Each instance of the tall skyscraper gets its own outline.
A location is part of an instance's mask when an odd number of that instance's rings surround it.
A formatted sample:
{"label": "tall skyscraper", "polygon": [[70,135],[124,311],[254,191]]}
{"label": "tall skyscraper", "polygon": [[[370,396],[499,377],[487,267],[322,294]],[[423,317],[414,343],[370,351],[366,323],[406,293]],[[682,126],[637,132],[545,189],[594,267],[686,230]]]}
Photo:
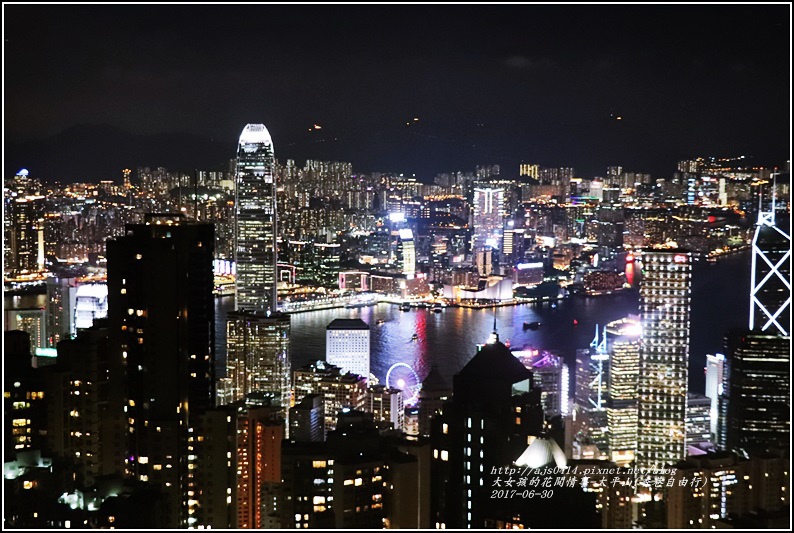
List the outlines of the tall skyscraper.
{"label": "tall skyscraper", "polygon": [[787,445],[790,435],[790,371],[791,351],[790,346],[791,302],[790,267],[791,237],[776,225],[774,195],[769,210],[760,209],[752,250],[749,330],[731,330],[726,337],[729,387],[727,392],[726,445],[732,449],[746,451]]}
{"label": "tall skyscraper", "polygon": [[109,303],[110,377],[109,409],[123,409],[128,420],[127,471],[132,478],[160,486],[167,498],[170,518],[162,527],[188,527],[195,524],[195,450],[199,416],[214,405],[214,371],[215,367],[213,274],[214,228],[211,224],[185,223],[179,215],[146,215],[145,224],[128,225],[126,235],[107,242]]}
{"label": "tall skyscraper", "polygon": [[718,353],[716,354],[707,354],[706,377],[706,384],[705,395],[711,400],[710,413],[710,429],[713,439],[718,433],[719,407],[719,397],[725,393],[724,387],[726,375],[725,374],[725,355]]}
{"label": "tall skyscraper", "polygon": [[790,338],[785,336],[761,334],[756,331],[733,330],[726,336],[726,349],[729,366],[729,378],[727,414],[727,448],[736,450],[755,451],[771,447],[784,446],[790,439]]}
{"label": "tall skyscraper", "polygon": [[291,368],[289,351],[290,331],[290,317],[277,311],[277,238],[276,177],[273,145],[269,132],[263,124],[248,124],[242,131],[239,141],[236,164],[236,237],[235,250],[236,272],[236,312],[228,314],[227,323],[227,376],[219,382],[219,404],[238,401],[255,392],[271,393],[281,406],[283,420],[287,419],[291,398],[290,378]]}
{"label": "tall skyscraper", "polygon": [[640,360],[640,324],[629,319],[623,319],[621,328],[621,320],[608,325],[608,331],[615,334],[610,347],[610,366],[607,407],[608,433],[608,443],[610,459],[621,466],[632,462],[636,456],[638,419],[637,400]]}
{"label": "tall skyscraper", "polygon": [[473,214],[473,231],[472,252],[475,253],[490,248],[497,251],[501,250],[504,219],[505,215],[505,192],[503,188],[484,187],[474,189]]}
{"label": "tall skyscraper", "polygon": [[790,281],[791,237],[776,225],[775,203],[773,198],[771,211],[760,211],[752,246],[750,313],[749,328],[769,334],[790,336],[791,312],[791,286]]}
{"label": "tall skyscraper", "polygon": [[343,373],[348,372],[359,375],[368,380],[370,373],[370,327],[360,319],[335,319],[326,327],[326,363],[340,367]]}
{"label": "tall skyscraper", "polygon": [[286,419],[291,397],[290,378],[291,374],[290,351],[290,317],[282,313],[273,313],[268,316],[242,312],[232,312],[227,315],[227,378],[228,390],[224,391],[224,404],[241,400],[253,392],[268,392],[276,395],[275,401],[280,403],[284,410],[282,416]]}
{"label": "tall skyscraper", "polygon": [[236,278],[236,310],[257,312],[275,311],[277,304],[277,251],[276,247],[277,225],[275,160],[272,141],[269,132],[263,124],[248,124],[241,133],[237,153],[235,214],[236,218],[236,235],[235,258],[237,271]]}
{"label": "tall skyscraper", "polygon": [[642,253],[643,277],[640,292],[641,336],[638,405],[638,432],[637,467],[659,467],[685,458],[688,366],[689,352],[692,257],[690,252],[678,250],[649,250]]}

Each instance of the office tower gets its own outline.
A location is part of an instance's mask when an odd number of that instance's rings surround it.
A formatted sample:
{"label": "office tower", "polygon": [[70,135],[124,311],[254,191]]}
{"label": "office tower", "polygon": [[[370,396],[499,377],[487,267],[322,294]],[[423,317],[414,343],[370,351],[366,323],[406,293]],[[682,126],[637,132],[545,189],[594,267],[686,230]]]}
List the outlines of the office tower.
{"label": "office tower", "polygon": [[637,397],[640,361],[640,328],[639,321],[628,318],[608,324],[607,330],[614,334],[610,347],[610,366],[607,409],[610,460],[621,466],[627,465],[635,459],[637,447],[637,432],[638,424]]}
{"label": "office tower", "polygon": [[472,225],[473,229],[472,252],[476,253],[489,248],[497,251],[501,250],[504,219],[506,215],[505,208],[505,191],[501,188],[484,187],[474,189]]}
{"label": "office tower", "polygon": [[[758,527],[787,529],[790,525],[789,493],[790,489],[790,460],[787,452],[777,452],[753,455],[746,459],[730,452],[693,456],[674,464],[673,483],[667,490],[665,494],[667,529],[685,529],[744,528],[745,520],[757,520]],[[692,483],[693,478],[701,482],[696,485]]]}
{"label": "office tower", "polygon": [[790,337],[771,334],[762,334],[755,331],[733,330],[726,336],[726,350],[729,368],[727,407],[727,448],[734,450],[760,450],[770,447],[784,446],[790,439]]}
{"label": "office tower", "polygon": [[394,527],[406,527],[416,523],[421,507],[419,496],[424,494],[427,480],[422,474],[417,457],[403,451],[400,442],[380,435],[371,418],[365,413],[353,410],[340,414],[338,430],[329,433],[327,442],[295,442],[285,443],[282,450],[283,500],[281,528],[327,528],[351,529],[356,528],[378,529]]}
{"label": "office tower", "polygon": [[406,228],[399,231],[400,254],[402,258],[400,264],[401,272],[405,275],[407,279],[413,279],[416,273],[416,250],[413,231],[408,228]]}
{"label": "office tower", "polygon": [[360,319],[335,319],[326,327],[326,363],[340,367],[342,372],[356,374],[368,379],[370,375],[370,326]]}
{"label": "office tower", "polygon": [[235,258],[237,270],[236,285],[236,310],[255,312],[275,311],[277,306],[277,253],[276,246],[277,224],[275,160],[272,141],[269,132],[263,124],[248,124],[241,133],[237,152],[235,213],[236,217],[236,235]]}
{"label": "office tower", "polygon": [[305,396],[290,409],[289,418],[290,427],[289,436],[291,442],[322,442],[325,438],[325,426],[324,395],[318,394],[309,394]]}
{"label": "office tower", "polygon": [[705,395],[710,398],[711,403],[710,410],[710,430],[715,440],[718,433],[719,411],[719,398],[725,393],[724,386],[726,382],[725,361],[725,355],[718,353],[716,354],[707,354],[707,362],[705,370],[706,376]]}
{"label": "office tower", "polygon": [[[107,241],[109,303],[109,321],[112,383],[108,409],[124,409],[128,421],[128,444],[127,473],[138,481],[147,481],[161,487],[168,499],[169,519],[162,527],[187,527],[196,524],[195,510],[195,445],[199,416],[214,405],[214,371],[215,367],[213,273],[214,229],[213,225],[187,223],[178,215],[146,215],[144,224],[127,225],[126,235]],[[124,375],[120,383],[116,380],[114,364],[122,367]]]}
{"label": "office tower", "polygon": [[76,333],[80,329],[90,328],[93,324],[95,320],[107,317],[108,305],[108,289],[107,284],[93,283],[79,285],[76,290],[74,298],[74,306],[72,328],[72,332]]}
{"label": "office tower", "polygon": [[4,215],[10,218],[12,226],[10,248],[12,271],[16,274],[35,271],[38,267],[39,230],[38,225],[38,203],[36,199],[31,197],[15,198],[11,203],[11,212]]}
{"label": "office tower", "polygon": [[441,411],[443,404],[452,398],[452,389],[443,378],[440,373],[437,366],[433,365],[430,371],[423,381],[418,397],[418,431],[420,435],[429,436],[431,428],[431,420]]}
{"label": "office tower", "polygon": [[48,337],[47,346],[54,347],[62,340],[70,338],[73,332],[74,312],[76,302],[77,284],[76,278],[70,277],[50,277],[46,279],[47,295],[47,329]]}
{"label": "office tower", "polygon": [[431,440],[433,454],[431,523],[437,523],[439,529],[466,528],[482,528],[487,517],[487,509],[491,502],[492,468],[511,464],[527,448],[529,435],[540,435],[543,416],[537,391],[531,383],[533,373],[520,362],[494,333],[488,344],[484,345],[453,379],[453,393],[451,401],[445,404],[442,412],[432,419]]}
{"label": "office tower", "polygon": [[607,345],[607,330],[603,329],[603,335],[599,335],[599,328],[596,324],[595,336],[588,349],[577,350],[576,357],[574,404],[577,413],[574,417],[578,442],[592,444],[598,447],[602,454],[606,455],[608,449],[607,416],[607,398],[610,360]]}
{"label": "office tower", "polygon": [[282,313],[274,313],[263,315],[245,312],[232,312],[227,315],[227,379],[230,387],[225,396],[227,403],[244,399],[246,395],[255,392],[266,392],[273,393],[284,410],[282,417],[286,418],[291,399],[290,372],[290,317]]}
{"label": "office tower", "polygon": [[775,202],[773,198],[771,212],[760,211],[752,246],[751,284],[749,329],[759,331],[765,334],[773,334],[786,336],[790,335],[791,313],[791,287],[790,283],[791,237],[776,225],[775,210]]}
{"label": "office tower", "polygon": [[366,379],[360,375],[342,372],[339,367],[329,364],[322,360],[318,360],[294,371],[294,392],[296,398],[301,398],[307,395],[318,394],[324,396],[325,430],[326,434],[336,429],[338,413],[344,408],[359,410],[363,408],[366,397]]}
{"label": "office tower", "polygon": [[663,251],[649,250],[642,253],[643,277],[640,292],[640,314],[642,330],[640,348],[640,371],[639,376],[637,466],[646,468],[662,466],[682,459],[686,453],[686,416],[689,343],[692,257],[690,252],[667,250]]}
{"label": "office tower", "polygon": [[7,308],[5,311],[5,318],[4,323],[5,331],[16,330],[26,331],[29,335],[30,347],[30,353],[35,354],[37,349],[43,348],[47,346],[47,325],[45,308]]}
{"label": "office tower", "polygon": [[692,393],[688,393],[687,403],[686,438],[686,442],[688,450],[688,454],[692,454],[692,448],[696,448],[700,453],[713,447],[711,436],[711,419],[710,415],[711,407],[711,400],[707,397],[703,395]]}
{"label": "office tower", "polygon": [[370,386],[367,389],[363,411],[371,415],[375,424],[382,429],[392,429],[403,432],[405,424],[405,408],[403,391],[378,384]]}

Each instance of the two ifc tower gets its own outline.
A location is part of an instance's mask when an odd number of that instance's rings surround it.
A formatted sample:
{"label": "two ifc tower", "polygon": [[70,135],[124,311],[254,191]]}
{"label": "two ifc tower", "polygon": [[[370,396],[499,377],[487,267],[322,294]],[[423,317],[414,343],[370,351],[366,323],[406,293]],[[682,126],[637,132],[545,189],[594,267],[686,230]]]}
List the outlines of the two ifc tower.
{"label": "two ifc tower", "polygon": [[242,400],[252,392],[264,393],[271,398],[271,405],[280,406],[285,420],[290,403],[291,366],[289,357],[290,327],[289,315],[277,312],[277,222],[275,160],[272,139],[264,124],[247,124],[241,133],[237,150],[235,211],[236,221],[234,256],[236,264],[235,311],[227,316],[227,377],[218,381],[218,404],[223,405]]}

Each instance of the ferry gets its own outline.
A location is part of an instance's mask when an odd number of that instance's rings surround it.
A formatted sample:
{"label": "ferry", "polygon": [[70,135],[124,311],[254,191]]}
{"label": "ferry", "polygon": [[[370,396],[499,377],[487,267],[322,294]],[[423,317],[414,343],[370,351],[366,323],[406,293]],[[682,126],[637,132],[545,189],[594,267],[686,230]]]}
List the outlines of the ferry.
{"label": "ferry", "polygon": [[383,319],[378,319],[376,322],[377,325],[383,325],[385,322],[385,320]]}
{"label": "ferry", "polygon": [[540,328],[542,324],[540,323],[542,322],[533,321],[535,322],[524,322],[523,325],[523,329],[527,329],[536,330]]}
{"label": "ferry", "polygon": [[419,339],[418,334],[414,333],[411,339],[413,341],[417,341]]}
{"label": "ferry", "polygon": [[399,307],[400,311],[409,311],[410,309],[411,308],[409,303],[404,303]]}
{"label": "ferry", "polygon": [[435,303],[432,309],[432,311],[435,313],[440,313],[444,310],[443,309],[440,303]]}

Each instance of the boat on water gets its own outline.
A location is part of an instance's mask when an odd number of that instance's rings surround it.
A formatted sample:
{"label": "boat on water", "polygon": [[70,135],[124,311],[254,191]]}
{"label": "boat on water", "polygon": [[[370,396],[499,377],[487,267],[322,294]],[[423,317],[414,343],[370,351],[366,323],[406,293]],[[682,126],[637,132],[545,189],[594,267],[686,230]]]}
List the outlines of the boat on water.
{"label": "boat on water", "polygon": [[523,329],[527,329],[536,330],[540,328],[542,324],[540,323],[542,322],[535,321],[533,322],[524,322],[523,325]]}
{"label": "boat on water", "polygon": [[383,319],[378,319],[376,322],[377,325],[383,325],[385,322],[385,320]]}
{"label": "boat on water", "polygon": [[399,307],[400,311],[409,311],[410,309],[410,304],[406,303],[404,303]]}
{"label": "boat on water", "polygon": [[432,309],[432,311],[435,313],[440,313],[444,310],[443,309],[440,303],[435,303]]}
{"label": "boat on water", "polygon": [[414,333],[411,339],[413,341],[417,341],[419,339],[418,334]]}

